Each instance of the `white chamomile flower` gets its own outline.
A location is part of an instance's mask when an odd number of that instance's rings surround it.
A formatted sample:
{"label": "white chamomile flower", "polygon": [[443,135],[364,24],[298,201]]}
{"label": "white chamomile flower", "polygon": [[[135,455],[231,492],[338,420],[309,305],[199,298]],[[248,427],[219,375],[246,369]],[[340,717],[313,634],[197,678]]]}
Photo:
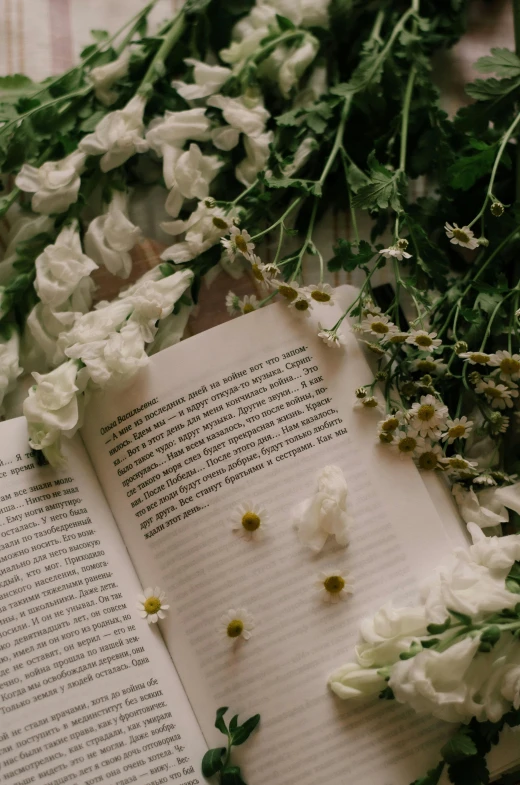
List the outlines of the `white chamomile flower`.
{"label": "white chamomile flower", "polygon": [[386,337],[397,329],[395,325],[391,322],[387,316],[378,314],[369,314],[361,323],[361,327],[365,332],[369,332],[380,338]]}
{"label": "white chamomile flower", "polygon": [[390,332],[383,336],[382,341],[386,343],[397,344],[401,344],[406,342],[409,337],[409,333],[407,332],[399,331],[396,327],[395,331]]}
{"label": "white chamomile flower", "polygon": [[432,395],[421,396],[420,401],[413,404],[409,412],[410,418],[415,429],[423,436],[429,435],[436,436],[440,435],[440,430],[444,428],[448,412],[448,408]]}
{"label": "white chamomile flower", "polygon": [[382,411],[380,403],[376,397],[372,396],[366,396],[362,398],[357,397],[354,407],[356,409],[374,410],[381,414]]}
{"label": "white chamomile flower", "polygon": [[440,469],[444,468],[445,460],[441,447],[437,444],[432,444],[424,443],[416,452],[416,456],[417,464],[420,469],[430,471],[436,469]]}
{"label": "white chamomile flower", "polygon": [[310,316],[311,308],[311,302],[310,300],[304,291],[300,290],[297,298],[289,302],[289,307],[293,309],[302,317],[306,318]]}
{"label": "white chamomile flower", "polygon": [[425,442],[424,438],[420,436],[417,431],[410,429],[406,431],[402,430],[394,432],[394,438],[392,445],[397,451],[401,459],[415,454],[418,450],[422,448]]}
{"label": "white chamomile flower", "polygon": [[232,316],[237,316],[241,313],[240,302],[240,298],[236,294],[231,291],[230,290],[226,296],[226,306],[228,313]]}
{"label": "white chamomile flower", "polygon": [[459,453],[448,458],[446,462],[447,470],[449,474],[455,474],[473,472],[475,468],[478,465],[476,461],[471,461],[462,457]]}
{"label": "white chamomile flower", "polygon": [[502,415],[498,412],[492,412],[490,419],[490,431],[493,435],[497,435],[500,433],[505,433],[509,427],[510,421],[510,417]]}
{"label": "white chamomile flower", "polygon": [[239,301],[239,307],[242,314],[246,314],[258,309],[259,305],[256,295],[245,295],[243,299]]}
{"label": "white chamomile flower", "polygon": [[405,419],[403,412],[399,411],[394,413],[388,414],[383,420],[379,421],[378,425],[378,429],[382,432],[387,433],[392,433],[402,427]]}
{"label": "white chamomile flower", "polygon": [[271,263],[265,264],[262,263],[260,257],[254,254],[251,254],[249,260],[251,263],[251,270],[254,277],[257,281],[266,285],[270,283],[272,278],[279,274],[279,269],[276,265]]}
{"label": "white chamomile flower", "polygon": [[473,427],[474,423],[465,416],[461,418],[456,418],[452,420],[447,420],[446,425],[447,430],[441,437],[442,442],[447,440],[447,444],[452,444],[455,440],[460,438],[467,439],[470,434]]}
{"label": "white chamomile flower", "polygon": [[315,585],[321,599],[325,602],[334,604],[342,600],[346,599],[348,595],[353,593],[352,585],[349,583],[347,575],[344,572],[333,567],[329,567],[319,573]]}
{"label": "white chamomile flower", "polygon": [[441,339],[436,338],[437,334],[436,332],[429,333],[423,329],[419,330],[411,330],[405,342],[414,345],[421,349],[423,351],[431,352],[436,348],[441,345]]}
{"label": "white chamomile flower", "polygon": [[497,483],[493,477],[489,474],[483,473],[472,479],[472,481],[475,485],[491,487],[497,485]]}
{"label": "white chamomile flower", "polygon": [[363,302],[363,308],[362,313],[363,317],[370,315],[382,314],[382,309],[378,306],[375,305],[371,299],[368,299]]}
{"label": "white chamomile flower", "polygon": [[503,384],[497,384],[492,380],[488,378],[480,381],[477,385],[475,389],[477,393],[485,395],[491,403],[492,408],[497,408],[504,409],[513,407],[513,398],[519,397],[518,389],[510,388]]}
{"label": "white chamomile flower", "polygon": [[520,379],[520,354],[512,354],[508,351],[500,350],[490,356],[489,365],[491,366],[498,367],[500,371],[500,378],[507,382],[515,381]]}
{"label": "white chamomile flower", "polygon": [[460,227],[455,223],[452,225],[446,222],[445,227],[446,234],[452,244],[459,245],[474,251],[478,246],[478,242],[474,235],[473,231],[467,226]]}
{"label": "white chamomile flower", "polygon": [[319,329],[318,336],[328,347],[335,348],[342,348],[346,342],[345,337],[343,332],[339,330],[329,329],[324,328],[320,323],[318,325]]}
{"label": "white chamomile flower", "polygon": [[238,536],[247,540],[261,540],[264,536],[269,516],[264,508],[252,502],[246,502],[238,505],[233,514],[232,519],[232,529]]}
{"label": "white chamomile flower", "polygon": [[226,251],[231,262],[235,261],[237,255],[241,253],[244,257],[249,258],[253,251],[255,246],[254,243],[250,242],[251,238],[247,230],[243,229],[233,225],[230,230],[230,237],[221,239],[221,242]]}
{"label": "white chamomile flower", "polygon": [[306,291],[313,300],[317,302],[326,304],[333,305],[333,288],[327,283],[320,282],[318,284],[306,287]]}
{"label": "white chamomile flower", "polygon": [[160,619],[165,619],[165,612],[170,606],[164,602],[166,597],[165,592],[158,587],[144,589],[143,595],[138,595],[138,602],[136,606],[140,613],[141,618],[145,619],[150,623],[155,623]]}
{"label": "white chamomile flower", "polygon": [[387,258],[395,258],[399,261],[406,259],[411,258],[412,255],[408,253],[403,249],[396,244],[385,249],[380,250],[379,252],[383,257]]}
{"label": "white chamomile flower", "polygon": [[284,297],[284,298],[290,302],[295,301],[300,295],[300,289],[297,283],[293,281],[287,282],[273,281],[273,286],[277,289],[277,293]]}
{"label": "white chamomile flower", "polygon": [[465,352],[458,355],[461,359],[466,360],[469,364],[473,365],[478,364],[485,365],[489,364],[491,359],[491,355],[483,352]]}
{"label": "white chamomile flower", "polygon": [[221,627],[224,634],[231,640],[236,640],[241,637],[246,641],[250,639],[252,633],[251,632],[254,627],[254,618],[245,608],[229,609],[221,618]]}

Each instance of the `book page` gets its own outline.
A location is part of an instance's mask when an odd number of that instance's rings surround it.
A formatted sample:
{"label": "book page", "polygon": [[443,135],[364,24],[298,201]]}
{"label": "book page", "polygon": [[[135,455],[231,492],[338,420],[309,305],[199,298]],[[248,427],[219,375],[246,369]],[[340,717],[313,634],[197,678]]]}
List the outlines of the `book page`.
{"label": "book page", "polygon": [[67,445],[67,465],[63,471],[37,467],[28,449],[26,423],[21,418],[0,424],[0,782],[12,785],[40,785],[157,784],[172,780],[181,785],[200,783],[199,762],[205,748],[203,738],[158,630],[139,617],[135,606],[140,585],[79,437]]}
{"label": "book page", "polygon": [[[122,399],[107,395],[91,405],[83,437],[136,568],[143,580],[158,580],[168,593],[172,609],[164,628],[168,646],[209,744],[221,744],[213,725],[215,709],[223,704],[242,714],[262,713],[261,729],[247,745],[245,776],[250,785],[314,785],[317,779],[336,785],[351,781],[389,785],[408,783],[436,762],[439,746],[451,729],[390,701],[340,702],[326,689],[328,673],[352,658],[360,620],[390,599],[413,602],[419,582],[452,547],[413,463],[374,443],[377,413],[353,410],[354,390],[371,376],[353,335],[344,354],[324,347],[311,320],[301,321],[283,305],[274,305],[190,339],[157,355]],[[290,509],[312,492],[316,472],[327,464],[341,465],[348,482],[354,522],[348,549],[326,548],[317,556],[301,545],[291,524]],[[231,532],[231,518],[236,504],[253,499],[269,512],[269,527],[263,542],[248,542]],[[333,606],[322,603],[314,586],[318,573],[330,564],[348,571],[354,585],[354,596]],[[255,616],[252,639],[232,645],[218,625],[223,612],[244,606]],[[325,305],[317,309],[320,322],[332,326],[338,315]]]}

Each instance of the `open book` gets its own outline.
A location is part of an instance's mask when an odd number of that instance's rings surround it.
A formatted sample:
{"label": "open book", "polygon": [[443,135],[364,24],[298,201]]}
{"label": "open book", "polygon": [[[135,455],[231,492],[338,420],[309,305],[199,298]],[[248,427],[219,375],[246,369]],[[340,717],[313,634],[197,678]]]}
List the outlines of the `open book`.
{"label": "open book", "polygon": [[[388,599],[412,599],[419,580],[464,536],[455,516],[442,523],[415,466],[374,445],[374,418],[351,410],[355,388],[370,378],[364,359],[352,335],[344,354],[323,346],[312,320],[301,321],[283,305],[273,305],[188,340],[153,357],[130,390],[91,401],[82,434],[68,444],[66,469],[37,468],[27,447],[25,422],[21,419],[0,424],[0,783],[58,785],[201,783],[200,762],[207,745],[220,747],[221,737],[213,726],[215,709],[227,704],[244,718],[259,711],[263,722],[245,747],[244,777],[252,785],[374,784],[406,785],[436,762],[438,750],[451,728],[390,702],[341,703],[326,689],[327,674],[351,657],[360,619]],[[300,544],[290,521],[290,507],[310,494],[316,472],[327,464],[339,464],[347,477],[355,522],[348,549],[327,548],[317,556]],[[237,502],[255,499],[271,514],[268,535],[262,542],[246,542],[233,535],[229,519]],[[328,606],[321,603],[313,584],[319,570],[331,563],[351,572],[355,594],[346,602]],[[166,591],[171,608],[160,629],[140,619],[135,603],[141,587],[158,585]],[[217,625],[222,614],[239,605],[249,609],[256,621],[252,639],[232,645]],[[320,306],[319,320],[331,326],[337,317],[333,308]]]}

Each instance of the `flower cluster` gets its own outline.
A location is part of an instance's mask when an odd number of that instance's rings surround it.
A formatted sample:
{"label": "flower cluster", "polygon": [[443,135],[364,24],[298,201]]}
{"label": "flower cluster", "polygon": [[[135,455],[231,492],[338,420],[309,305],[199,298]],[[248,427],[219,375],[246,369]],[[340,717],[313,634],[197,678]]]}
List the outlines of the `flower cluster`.
{"label": "flower cluster", "polygon": [[476,524],[469,524],[473,545],[468,549],[459,549],[449,563],[439,568],[423,591],[420,605],[407,608],[396,608],[389,604],[361,624],[361,641],[356,650],[356,662],[346,664],[329,677],[329,686],[340,697],[346,699],[380,692],[388,687],[397,701],[408,704],[421,714],[429,714],[449,722],[467,722],[472,718],[497,722],[510,708],[520,709],[520,651],[517,634],[520,629],[520,609],[516,584],[509,589],[509,573],[520,557],[520,535],[487,538]]}

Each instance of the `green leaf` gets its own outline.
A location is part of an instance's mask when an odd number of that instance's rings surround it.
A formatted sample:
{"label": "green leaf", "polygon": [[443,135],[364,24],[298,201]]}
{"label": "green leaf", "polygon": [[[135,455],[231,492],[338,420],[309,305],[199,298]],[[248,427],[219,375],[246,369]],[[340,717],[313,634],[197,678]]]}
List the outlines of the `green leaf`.
{"label": "green leaf", "polygon": [[201,14],[210,4],[212,0],[186,0],[182,8],[184,13],[188,16]]}
{"label": "green leaf", "polygon": [[[520,594],[520,561],[516,561],[513,565],[505,581],[506,589],[511,592],[516,594]],[[520,602],[515,608],[516,612],[520,615]]]}
{"label": "green leaf", "polygon": [[479,79],[465,86],[465,92],[471,97],[479,101],[489,101],[503,96],[511,92],[520,87],[520,77],[512,79],[503,79],[499,80],[495,78],[491,78],[484,80]]}
{"label": "green leaf", "polygon": [[395,699],[395,696],[393,691],[390,687],[386,686],[378,695],[379,699],[384,700],[391,700]]}
{"label": "green leaf", "polygon": [[411,785],[438,785],[445,766],[445,762],[441,761],[435,768],[431,769],[422,777],[414,781]]}
{"label": "green leaf", "polygon": [[3,98],[9,98],[9,93],[14,93],[18,95],[32,92],[36,87],[35,83],[28,77],[22,74],[12,74],[14,75],[0,76],[0,95]]}
{"label": "green leaf", "polygon": [[406,176],[401,172],[392,172],[379,163],[373,152],[368,159],[368,163],[371,168],[369,175],[369,183],[361,187],[353,198],[352,203],[353,208],[358,208],[371,210],[378,209],[385,209],[389,207],[396,212],[401,210],[401,199],[405,194]]}
{"label": "green leaf", "polygon": [[465,626],[469,626],[472,624],[472,620],[470,616],[454,610],[447,608],[448,612],[460,623]]}
{"label": "green leaf", "polygon": [[282,32],[290,30],[295,30],[296,28],[294,24],[291,20],[286,17],[276,13],[276,19],[279,27]]}
{"label": "green leaf", "polygon": [[335,256],[327,263],[330,271],[336,271],[343,270],[351,272],[359,267],[367,265],[373,258],[376,252],[367,241],[361,240],[358,246],[353,242],[340,238],[334,247]]}
{"label": "green leaf", "polygon": [[371,179],[354,163],[352,161],[346,168],[346,175],[347,181],[353,193],[356,194],[360,188],[369,184]]}
{"label": "green leaf", "polygon": [[501,631],[499,625],[491,625],[484,630],[479,638],[483,642],[489,643],[493,645],[497,643],[501,635]]}
{"label": "green leaf", "polygon": [[256,714],[247,720],[233,732],[231,739],[231,744],[234,746],[238,746],[244,743],[259,724],[260,720],[260,714]]}
{"label": "green leaf", "polygon": [[84,120],[82,122],[79,127],[79,130],[84,133],[90,133],[94,131],[97,125],[102,118],[107,114],[107,110],[99,110],[92,113]]}
{"label": "green leaf", "polygon": [[227,727],[225,722],[223,718],[224,714],[228,711],[228,707],[221,707],[216,711],[215,727],[220,730],[223,734],[227,735]]}
{"label": "green leaf", "polygon": [[497,76],[506,78],[520,76],[520,59],[512,50],[505,48],[491,48],[491,54],[478,59],[474,65],[475,68],[482,73],[495,73]]}
{"label": "green leaf", "polygon": [[241,771],[239,767],[235,766],[229,766],[220,771],[220,785],[247,785],[243,779],[241,775]]}
{"label": "green leaf", "polygon": [[434,635],[441,634],[447,630],[451,625],[451,619],[449,616],[443,624],[437,624],[433,623],[428,625],[427,628],[428,633]]}
{"label": "green leaf", "polygon": [[488,785],[490,778],[489,773],[484,756],[477,755],[473,757],[466,758],[461,761],[451,764],[448,768],[449,781],[455,785]]}
{"label": "green leaf", "polygon": [[234,715],[231,720],[229,724],[229,731],[231,732],[235,731],[238,726],[238,715]]}
{"label": "green leaf", "polygon": [[319,183],[314,181],[295,178],[269,176],[263,178],[265,183],[268,187],[277,189],[282,188],[294,188],[308,194],[319,196],[321,195],[321,187]]}
{"label": "green leaf", "polygon": [[210,777],[222,769],[223,763],[223,758],[226,753],[226,747],[222,747],[220,748],[214,748],[207,751],[203,757],[201,767],[202,765],[202,774],[206,777]]}
{"label": "green leaf", "polygon": [[476,755],[478,751],[476,746],[470,735],[470,729],[463,725],[455,734],[441,749],[441,754],[444,760],[449,764],[458,762],[465,759]]}
{"label": "green leaf", "polygon": [[482,177],[490,173],[496,157],[497,149],[495,145],[484,145],[484,149],[481,148],[479,152],[473,155],[461,156],[449,167],[448,174],[450,185],[454,188],[460,190],[468,190]]}
{"label": "green leaf", "polygon": [[383,70],[384,60],[378,47],[377,46],[365,52],[364,56],[354,71],[349,81],[338,85],[329,89],[332,94],[348,97],[364,89],[373,83],[378,83],[381,79]]}
{"label": "green leaf", "polygon": [[292,127],[300,125],[302,121],[303,110],[300,108],[296,108],[283,113],[275,118],[277,125],[285,127],[285,126]]}

